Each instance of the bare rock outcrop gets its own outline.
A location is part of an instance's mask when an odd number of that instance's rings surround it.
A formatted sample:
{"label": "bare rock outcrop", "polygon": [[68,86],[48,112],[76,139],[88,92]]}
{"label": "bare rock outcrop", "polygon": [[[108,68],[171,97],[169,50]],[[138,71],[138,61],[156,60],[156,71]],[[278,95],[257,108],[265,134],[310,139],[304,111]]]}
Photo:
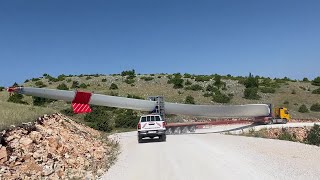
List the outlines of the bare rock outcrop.
{"label": "bare rock outcrop", "polygon": [[37,119],[36,123],[31,123],[2,132],[0,136],[1,143],[0,148],[0,179],[95,179],[109,168],[112,163],[110,159],[113,159],[117,152],[117,143],[109,141],[105,138],[102,138],[100,132],[81,124],[77,123],[66,117],[60,114],[54,114],[52,115],[46,115]]}

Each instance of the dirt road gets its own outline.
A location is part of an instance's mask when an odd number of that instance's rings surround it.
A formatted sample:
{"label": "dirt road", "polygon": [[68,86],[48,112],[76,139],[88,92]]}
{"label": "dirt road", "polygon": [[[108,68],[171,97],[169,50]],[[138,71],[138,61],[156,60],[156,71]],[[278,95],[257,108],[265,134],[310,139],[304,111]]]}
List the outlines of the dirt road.
{"label": "dirt road", "polygon": [[160,142],[150,141],[146,143],[138,144],[136,134],[136,132],[123,133],[117,135],[120,141],[122,147],[122,151],[117,162],[102,178],[109,180],[136,180],[141,179],[164,180],[188,180],[233,179],[320,179],[320,148],[318,147],[292,142],[239,136],[225,135],[216,132],[228,129],[234,129],[242,125],[233,125],[228,127],[224,126],[218,127],[211,129],[197,130],[197,134],[173,135],[167,137],[167,142]]}

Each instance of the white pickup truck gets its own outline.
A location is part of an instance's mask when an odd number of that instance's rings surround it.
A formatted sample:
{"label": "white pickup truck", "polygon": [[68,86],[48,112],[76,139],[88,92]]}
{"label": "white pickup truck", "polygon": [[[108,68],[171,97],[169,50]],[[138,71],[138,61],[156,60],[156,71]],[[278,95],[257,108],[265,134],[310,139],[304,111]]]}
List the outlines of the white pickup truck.
{"label": "white pickup truck", "polygon": [[151,139],[152,139],[155,137],[159,137],[159,140],[162,141],[166,141],[166,123],[162,118],[160,115],[156,115],[152,114],[150,115],[145,115],[141,116],[139,121],[137,129],[138,131],[138,142],[141,143],[143,138],[148,137]]}

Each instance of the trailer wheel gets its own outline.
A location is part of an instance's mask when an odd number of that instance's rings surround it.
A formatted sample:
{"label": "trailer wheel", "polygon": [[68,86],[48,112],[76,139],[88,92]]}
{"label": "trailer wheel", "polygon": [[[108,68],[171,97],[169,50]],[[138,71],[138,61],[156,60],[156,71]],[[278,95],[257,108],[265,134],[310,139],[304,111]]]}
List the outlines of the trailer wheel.
{"label": "trailer wheel", "polygon": [[273,119],[271,117],[267,123],[268,125],[272,125],[273,123]]}
{"label": "trailer wheel", "polygon": [[166,135],[164,135],[166,134],[162,135],[160,139],[162,142],[166,142]]}
{"label": "trailer wheel", "polygon": [[172,128],[168,128],[166,131],[166,134],[169,135],[173,134]]}
{"label": "trailer wheel", "polygon": [[181,129],[182,128],[178,127],[176,128],[174,133],[177,134],[181,134]]}
{"label": "trailer wheel", "polygon": [[188,127],[182,127],[182,134],[184,134],[188,133]]}
{"label": "trailer wheel", "polygon": [[190,128],[189,126],[189,131],[191,132],[195,132],[195,128],[196,130],[195,126],[191,126]]}

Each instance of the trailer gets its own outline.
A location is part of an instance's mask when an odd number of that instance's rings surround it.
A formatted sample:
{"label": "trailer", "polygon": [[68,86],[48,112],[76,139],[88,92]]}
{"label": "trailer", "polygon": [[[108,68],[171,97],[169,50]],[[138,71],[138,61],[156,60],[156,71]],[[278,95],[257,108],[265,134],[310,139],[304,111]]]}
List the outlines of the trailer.
{"label": "trailer", "polygon": [[168,123],[166,127],[166,133],[169,135],[178,134],[193,133],[197,130],[196,129],[210,128],[211,126],[237,124],[247,124],[251,122],[250,120],[233,120],[224,119],[220,120],[217,120],[201,122],[195,122],[177,123]]}

